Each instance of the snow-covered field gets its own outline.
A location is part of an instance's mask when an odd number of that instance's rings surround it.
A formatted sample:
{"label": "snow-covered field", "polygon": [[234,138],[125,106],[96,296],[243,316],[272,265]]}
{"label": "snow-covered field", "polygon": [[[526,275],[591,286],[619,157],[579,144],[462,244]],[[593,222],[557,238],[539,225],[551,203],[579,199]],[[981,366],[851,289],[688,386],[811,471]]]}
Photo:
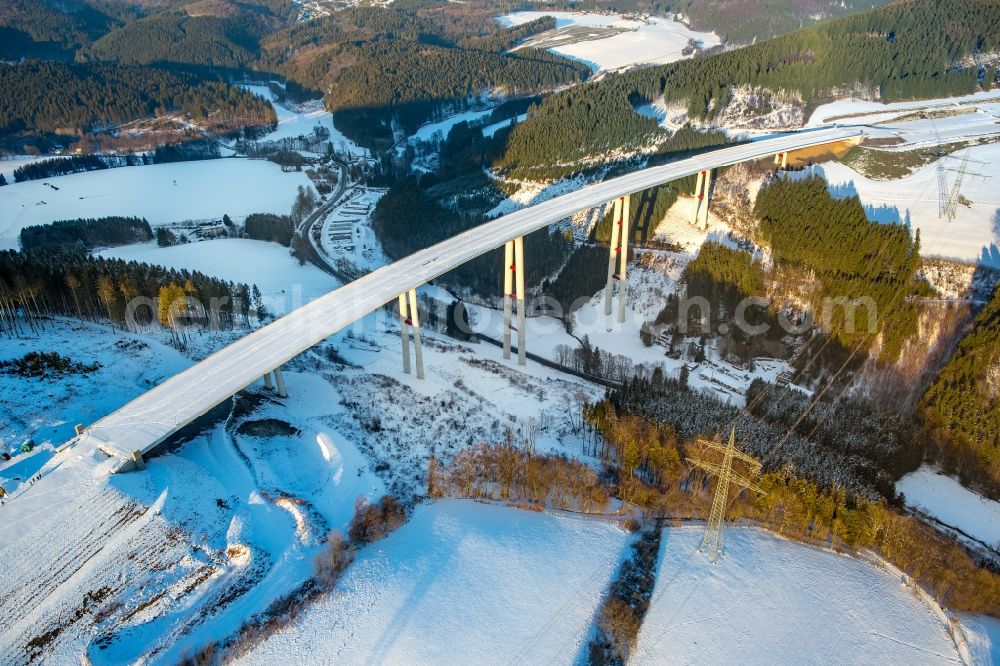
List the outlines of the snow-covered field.
{"label": "snow-covered field", "polygon": [[[842,99],[821,105],[815,109],[807,122],[807,126],[823,126],[835,123],[846,124],[879,123],[911,113],[970,110],[980,109],[985,113],[997,113],[996,105],[1000,103],[1000,94],[995,91],[986,91],[964,96],[889,103],[858,99]],[[935,119],[936,123],[943,127],[956,117]]]}
{"label": "snow-covered field", "polygon": [[279,166],[268,161],[229,158],[222,159],[109,169],[8,185],[0,189],[0,249],[18,248],[18,234],[23,227],[72,218],[93,218],[112,215],[145,217],[154,225],[190,220],[219,219],[225,214],[238,219],[255,212],[288,213],[298,187],[311,185],[308,177],[302,172],[283,172]]}
{"label": "snow-covered field", "polygon": [[962,486],[958,481],[925,466],[901,478],[896,485],[897,491],[904,494],[908,505],[918,508],[946,524],[957,528],[990,546],[1000,546],[1000,503],[988,499]]}
{"label": "snow-covered field", "polygon": [[760,663],[929,664],[962,663],[940,615],[890,572],[880,571],[862,561],[787,541],[754,529],[729,529],[726,535],[726,554],[715,567],[698,549],[704,528],[692,526],[664,530],[653,600],[641,629],[632,664],[705,663]]}
{"label": "snow-covered field", "polygon": [[[985,164],[972,163],[969,171],[993,176],[989,178],[968,174],[963,181],[961,194],[971,202],[970,206],[958,205],[954,222],[938,217],[938,184],[936,163],[929,164],[902,179],[882,181],[870,179],[839,162],[831,162],[815,167],[815,172],[824,175],[835,195],[858,195],[872,218],[880,221],[907,223],[913,229],[921,229],[921,255],[956,259],[1000,267],[1000,191],[995,180],[1000,174],[996,169],[1000,162],[1000,144],[989,144],[969,148],[970,157]],[[948,160],[948,168],[957,168],[961,158]],[[949,172],[949,183],[954,180],[956,174]]]}
{"label": "snow-covered field", "polygon": [[[692,40],[704,49],[721,44],[718,35],[694,31],[678,21],[653,17],[646,19],[630,18],[618,15],[589,13],[522,11],[502,16],[497,20],[504,26],[519,25],[547,15],[556,18],[556,29],[534,37],[527,43],[544,47],[554,40],[558,45],[548,46],[549,50],[586,63],[595,71],[614,70],[638,65],[670,63],[691,56],[694,52],[682,53]],[[579,30],[570,37],[565,30],[573,28],[591,28],[591,31]],[[602,30],[608,31],[609,36],[604,36]]]}
{"label": "snow-covered field", "polygon": [[116,247],[98,251],[98,256],[119,258],[128,261],[144,262],[182,270],[198,271],[207,275],[250,285],[256,284],[262,293],[265,306],[275,314],[284,314],[299,306],[340,286],[337,280],[310,263],[302,265],[291,255],[289,249],[275,243],[245,239],[215,239],[159,248],[155,242]]}
{"label": "snow-covered field", "polygon": [[551,664],[575,662],[584,655],[593,616],[628,541],[628,533],[612,523],[573,516],[531,512],[455,499],[419,506],[407,524],[388,537],[364,549],[339,584],[336,592],[305,612],[291,627],[266,641],[240,663],[269,665],[284,660],[302,664],[349,663]]}

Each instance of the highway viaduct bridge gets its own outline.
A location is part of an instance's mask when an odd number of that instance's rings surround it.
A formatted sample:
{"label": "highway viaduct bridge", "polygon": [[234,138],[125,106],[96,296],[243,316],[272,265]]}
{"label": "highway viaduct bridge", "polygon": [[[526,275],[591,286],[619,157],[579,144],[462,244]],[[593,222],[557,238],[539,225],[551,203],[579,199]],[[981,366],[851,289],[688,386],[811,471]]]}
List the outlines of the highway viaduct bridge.
{"label": "highway viaduct bridge", "polygon": [[78,433],[77,443],[88,442],[120,460],[113,471],[121,471],[143,465],[143,455],[204,414],[262,377],[282,395],[286,394],[280,367],[297,355],[391,301],[398,300],[400,310],[404,371],[411,371],[408,329],[412,329],[417,377],[423,377],[419,327],[416,308],[416,288],[482,254],[501,246],[505,246],[504,357],[510,358],[513,332],[517,332],[519,364],[525,364],[525,313],[523,267],[523,237],[582,210],[613,202],[615,213],[605,294],[605,314],[611,314],[614,285],[619,283],[618,317],[624,318],[629,195],[697,173],[696,205],[691,221],[706,227],[713,169],[748,161],[773,157],[777,165],[786,166],[789,152],[840,142],[860,142],[864,134],[861,129],[832,127],[798,132],[724,148],[665,165],[649,168],[591,185],[485,223],[397,261],[314,300],[228,346],[154,388]]}

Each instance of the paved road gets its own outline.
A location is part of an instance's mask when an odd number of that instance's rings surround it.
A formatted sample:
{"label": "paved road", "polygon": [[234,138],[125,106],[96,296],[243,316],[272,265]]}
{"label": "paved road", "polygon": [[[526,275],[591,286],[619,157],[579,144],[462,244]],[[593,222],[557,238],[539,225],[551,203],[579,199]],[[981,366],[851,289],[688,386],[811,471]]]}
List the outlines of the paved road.
{"label": "paved road", "polygon": [[407,291],[425,283],[506,242],[552,224],[576,212],[710,168],[724,166],[788,151],[860,136],[859,129],[826,128],[799,132],[721,149],[670,164],[649,168],[586,187],[490,221],[379,269],[301,307],[274,322],[250,334],[158,386],[92,425],[82,437],[111,452],[129,459],[133,451],[146,452],[190,422],[272,370]]}

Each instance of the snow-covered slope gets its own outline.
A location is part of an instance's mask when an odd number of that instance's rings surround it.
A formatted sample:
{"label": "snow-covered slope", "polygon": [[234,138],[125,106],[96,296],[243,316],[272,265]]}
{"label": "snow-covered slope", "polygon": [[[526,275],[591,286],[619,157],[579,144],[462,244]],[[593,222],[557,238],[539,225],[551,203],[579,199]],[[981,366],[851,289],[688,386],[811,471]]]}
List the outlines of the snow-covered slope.
{"label": "snow-covered slope", "polygon": [[692,526],[665,530],[662,541],[658,577],[651,606],[643,624],[632,664],[726,663],[763,663],[922,664],[962,663],[940,616],[891,573],[878,570],[859,560],[783,540],[754,529],[729,529],[726,535],[726,554],[715,567],[698,549],[704,529]]}
{"label": "snow-covered slope", "polygon": [[390,536],[362,550],[332,595],[305,612],[291,627],[266,641],[239,663],[264,664],[291,662],[298,664],[360,663],[537,664],[572,663],[582,655],[595,611],[628,541],[628,534],[613,523],[574,516],[532,512],[449,499],[418,507],[408,523]]}

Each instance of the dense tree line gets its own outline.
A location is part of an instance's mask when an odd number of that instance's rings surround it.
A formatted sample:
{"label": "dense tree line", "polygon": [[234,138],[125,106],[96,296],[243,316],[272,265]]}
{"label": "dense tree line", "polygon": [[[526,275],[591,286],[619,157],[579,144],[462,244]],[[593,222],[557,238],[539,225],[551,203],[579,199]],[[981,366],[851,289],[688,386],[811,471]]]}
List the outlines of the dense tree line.
{"label": "dense tree line", "polygon": [[[251,309],[260,306],[260,291],[193,272],[100,257],[96,258],[84,252],[38,251],[27,253],[12,250],[0,253],[0,331],[15,336],[44,325],[44,316],[58,315],[107,320],[118,326],[147,325],[157,321],[172,328],[184,323],[223,328],[249,324]],[[185,301],[189,297],[197,306],[191,309]]]}
{"label": "dense tree line", "polygon": [[504,165],[515,168],[541,164],[556,164],[619,149],[635,149],[656,138],[657,120],[637,114],[633,108],[663,96],[667,102],[685,104],[691,117],[709,119],[726,107],[733,86],[746,84],[800,93],[806,103],[858,85],[871,87],[886,100],[957,95],[975,91],[980,80],[977,68],[963,69],[957,64],[972,51],[991,52],[1000,47],[1000,5],[976,0],[911,0],[824,23],[745,48],[615,75],[550,96],[515,128]]}
{"label": "dense tree line", "polygon": [[29,163],[15,169],[13,175],[15,182],[43,179],[70,174],[116,167],[138,165],[148,163],[143,156],[133,155],[115,156],[80,155],[52,158]]}
{"label": "dense tree line", "polygon": [[54,222],[50,224],[30,226],[22,229],[20,233],[21,248],[26,251],[42,249],[90,249],[102,246],[108,247],[149,241],[153,240],[153,233],[148,221],[143,218],[114,216],[101,218],[82,218]]}
{"label": "dense tree line", "polygon": [[980,488],[994,498],[1000,495],[1000,288],[996,288],[991,300],[976,318],[971,331],[962,339],[955,353],[923,396],[918,411],[934,436],[933,455],[949,473],[957,474],[965,484]]}
{"label": "dense tree line", "polygon": [[597,630],[588,645],[588,663],[592,665],[625,666],[637,642],[639,632],[651,601],[656,581],[656,576],[662,530],[657,526],[643,531],[633,543],[630,555],[622,562],[597,614]]}
{"label": "dense tree line", "polygon": [[227,131],[247,126],[266,126],[276,124],[276,117],[270,104],[253,94],[217,81],[205,81],[196,76],[157,68],[127,65],[71,64],[29,61],[19,64],[0,63],[0,134],[23,131],[85,133],[97,126],[114,125],[170,112],[179,112],[211,129]]}

